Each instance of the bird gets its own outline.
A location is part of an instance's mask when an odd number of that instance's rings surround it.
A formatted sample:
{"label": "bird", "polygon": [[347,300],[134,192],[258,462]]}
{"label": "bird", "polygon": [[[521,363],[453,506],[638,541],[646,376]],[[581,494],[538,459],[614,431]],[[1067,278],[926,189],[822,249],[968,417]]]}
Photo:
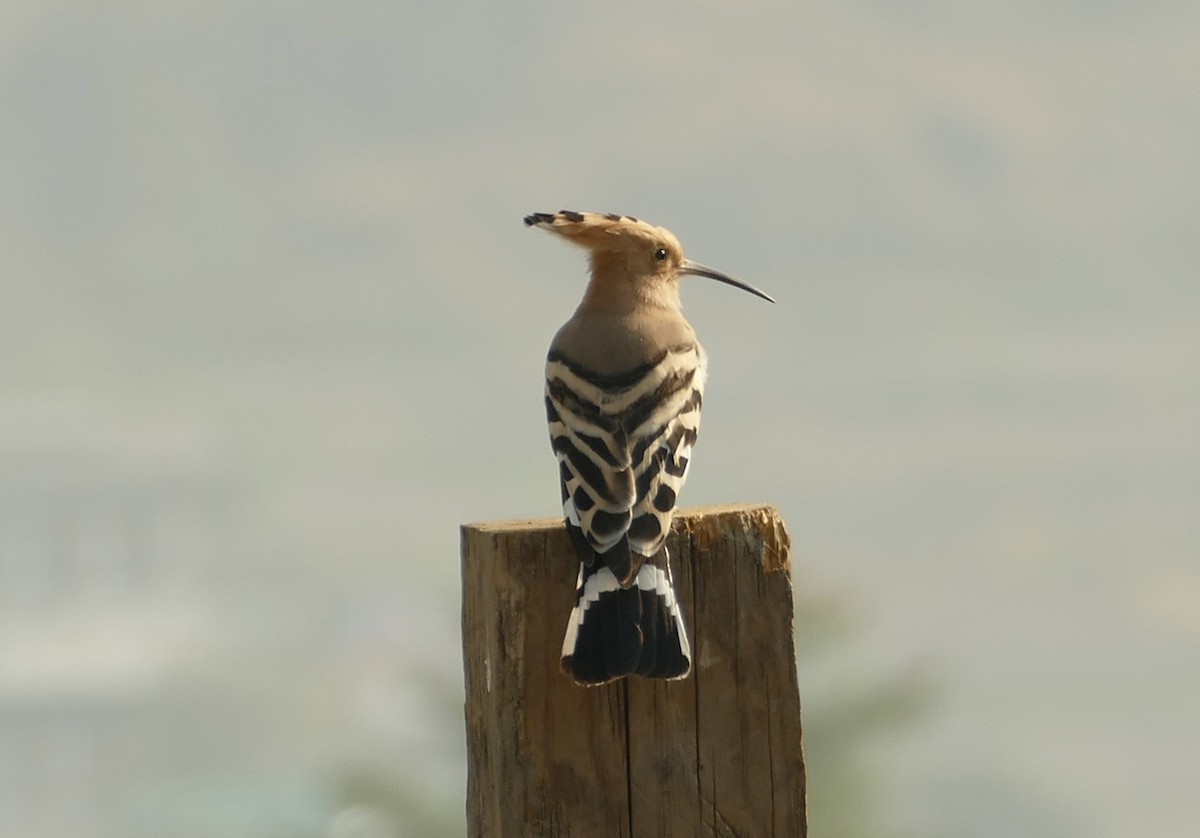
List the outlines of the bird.
{"label": "bird", "polygon": [[772,303],[775,299],[754,286],[686,258],[678,239],[668,230],[630,216],[562,210],[525,216],[525,225],[546,230],[588,251],[591,277],[578,308],[553,337],[546,360],[545,405],[551,443],[558,464],[564,522],[579,562],[575,604],[568,619],[559,667],[578,684],[594,687],[632,675],[667,680],[686,678],[693,665],[681,604],[673,583],[666,540],[698,435],[707,359],[680,307],[679,280],[692,274],[738,287]]}

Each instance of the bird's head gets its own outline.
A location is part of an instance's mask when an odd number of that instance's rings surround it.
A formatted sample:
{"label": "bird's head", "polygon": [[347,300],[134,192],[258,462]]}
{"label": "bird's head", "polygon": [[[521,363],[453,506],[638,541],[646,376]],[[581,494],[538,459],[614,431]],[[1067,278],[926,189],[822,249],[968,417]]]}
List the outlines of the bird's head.
{"label": "bird's head", "polygon": [[537,213],[524,217],[525,225],[541,227],[587,249],[590,254],[593,279],[589,293],[600,298],[609,297],[637,299],[646,302],[664,301],[678,306],[677,282],[682,275],[704,276],[735,286],[772,302],[773,298],[751,285],[685,258],[682,246],[670,231],[629,216],[561,210],[557,213]]}

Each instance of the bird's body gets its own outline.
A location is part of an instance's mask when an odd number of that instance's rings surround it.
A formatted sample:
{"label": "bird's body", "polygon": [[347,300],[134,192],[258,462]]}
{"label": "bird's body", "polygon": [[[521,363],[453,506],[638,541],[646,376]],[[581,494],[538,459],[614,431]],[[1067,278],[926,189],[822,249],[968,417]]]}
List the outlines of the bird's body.
{"label": "bird's body", "polygon": [[546,407],[552,445],[559,463],[564,518],[580,561],[576,605],[569,620],[562,651],[562,669],[582,684],[600,684],[634,673],[655,678],[682,678],[691,670],[691,654],[681,610],[674,590],[665,542],[698,433],[707,359],[680,308],[677,280],[684,273],[708,276],[742,287],[768,299],[762,292],[683,258],[682,248],[671,232],[628,217],[564,211],[527,216],[526,224],[543,226],[590,250],[593,276],[580,306],[553,339],[546,365]]}

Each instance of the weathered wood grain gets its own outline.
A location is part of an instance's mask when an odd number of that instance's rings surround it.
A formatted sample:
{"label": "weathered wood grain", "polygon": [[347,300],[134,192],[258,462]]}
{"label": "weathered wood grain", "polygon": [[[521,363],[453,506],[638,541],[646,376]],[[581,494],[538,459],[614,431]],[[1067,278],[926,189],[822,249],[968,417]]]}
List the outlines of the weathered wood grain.
{"label": "weathered wood grain", "polygon": [[774,508],[763,506],[725,506],[680,511],[668,543],[676,582],[693,639],[694,673],[683,681],[665,682],[636,678],[594,688],[580,687],[558,669],[561,638],[573,602],[576,562],[561,521],[520,521],[467,525],[462,528],[464,654],[468,748],[468,823],[471,836],[804,836],[806,832],[800,710],[794,657],[788,533]]}

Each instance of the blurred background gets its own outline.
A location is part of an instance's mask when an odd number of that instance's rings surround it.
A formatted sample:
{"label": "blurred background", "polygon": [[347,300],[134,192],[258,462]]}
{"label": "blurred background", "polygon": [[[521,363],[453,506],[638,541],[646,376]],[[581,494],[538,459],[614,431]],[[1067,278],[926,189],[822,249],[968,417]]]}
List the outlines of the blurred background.
{"label": "blurred background", "polygon": [[587,281],[582,255],[521,225],[524,213],[565,208],[629,213],[673,229],[693,257],[753,282],[779,298],[774,307],[715,283],[688,280],[684,304],[711,357],[705,423],[684,504],[761,500],[779,505],[791,528],[814,836],[1193,836],[1200,813],[1200,19],[1196,3],[961,2],[490,4],[211,2],[91,4],[6,0],[0,21],[0,835],[89,838],[374,838],[462,834],[465,786],[457,525],[468,521],[558,514],[558,489],[541,404],[543,353]]}

